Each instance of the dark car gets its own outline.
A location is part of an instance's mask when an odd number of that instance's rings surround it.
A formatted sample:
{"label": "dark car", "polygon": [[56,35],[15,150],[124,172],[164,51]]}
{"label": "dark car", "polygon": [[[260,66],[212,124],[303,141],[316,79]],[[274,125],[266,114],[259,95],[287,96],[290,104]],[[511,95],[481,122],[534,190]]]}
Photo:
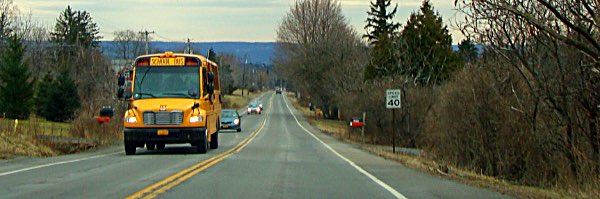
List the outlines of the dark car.
{"label": "dark car", "polygon": [[238,114],[236,110],[230,109],[224,109],[222,110],[221,123],[221,129],[235,129],[237,132],[241,132],[241,116]]}

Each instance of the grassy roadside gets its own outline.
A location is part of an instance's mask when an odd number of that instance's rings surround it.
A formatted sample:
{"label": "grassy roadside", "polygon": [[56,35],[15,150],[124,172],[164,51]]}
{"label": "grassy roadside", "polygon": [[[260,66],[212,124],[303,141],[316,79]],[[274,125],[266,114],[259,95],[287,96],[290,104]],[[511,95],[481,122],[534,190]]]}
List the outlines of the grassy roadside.
{"label": "grassy roadside", "polygon": [[0,159],[7,159],[16,156],[22,156],[45,157],[54,156],[65,153],[61,148],[64,149],[69,148],[70,151],[74,148],[80,148],[68,145],[50,142],[38,139],[35,138],[38,136],[58,136],[62,137],[69,136],[71,125],[66,123],[60,123],[50,122],[36,118],[32,118],[29,120],[20,120],[20,121],[5,119],[0,119]]}
{"label": "grassy roadside", "polygon": [[[16,156],[47,157],[86,151],[114,143],[115,139],[123,138],[118,128],[113,127],[120,127],[122,120],[116,116],[108,123],[100,125],[94,119],[94,113],[83,113],[81,116],[70,123],[64,123],[50,122],[39,118],[33,117],[28,120],[19,120],[15,126],[15,120],[5,119],[0,119],[0,159],[9,159]],[[249,92],[245,91],[243,98],[241,95],[241,90],[237,90],[231,95],[225,95],[223,101],[223,108],[239,109],[247,105],[250,101],[262,93],[260,92]],[[79,139],[83,140],[81,143]]]}
{"label": "grassy roadside", "polygon": [[[434,161],[423,154],[418,156],[409,154],[399,153],[394,153],[386,148],[369,144],[365,144],[362,149],[376,155],[399,162],[410,168],[467,184],[490,189],[519,198],[595,198],[600,194],[600,190],[592,191],[592,193],[583,193],[579,192],[575,193],[557,189],[545,189],[534,187],[519,185],[492,177],[483,175],[467,170],[450,166]],[[350,129],[345,121],[326,120],[319,117],[313,112],[306,107],[300,106],[295,97],[289,96],[295,108],[303,113],[307,119],[309,123],[323,132],[343,141],[356,144],[360,144],[360,134],[354,130]],[[364,140],[370,140],[367,136]]]}
{"label": "grassy roadside", "polygon": [[244,96],[241,96],[241,90],[237,90],[231,95],[224,95],[223,98],[223,108],[230,109],[239,109],[246,106],[250,101],[262,93],[260,92],[248,92],[246,89],[244,92]]}

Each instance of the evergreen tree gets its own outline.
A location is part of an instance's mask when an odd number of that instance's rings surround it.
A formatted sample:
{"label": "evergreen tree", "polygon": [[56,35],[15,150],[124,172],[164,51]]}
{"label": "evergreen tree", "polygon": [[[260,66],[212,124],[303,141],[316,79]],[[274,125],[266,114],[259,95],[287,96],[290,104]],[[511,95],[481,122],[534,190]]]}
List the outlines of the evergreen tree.
{"label": "evergreen tree", "polygon": [[371,2],[370,11],[367,12],[370,17],[366,19],[367,24],[365,28],[368,32],[362,38],[367,38],[372,47],[371,52],[371,59],[366,68],[365,69],[365,79],[368,80],[379,77],[391,75],[395,73],[395,69],[398,61],[393,44],[399,28],[401,24],[393,22],[393,18],[397,10],[397,5],[393,8],[391,12],[388,12],[388,8],[391,4],[391,0],[376,0],[375,2]]}
{"label": "evergreen tree", "polygon": [[25,50],[21,38],[14,34],[12,34],[8,39],[7,48],[2,54],[0,62],[0,101],[2,105],[0,108],[3,113],[9,118],[24,119],[28,118],[32,109],[33,85],[31,78],[31,73],[28,67],[24,62],[23,58]]}
{"label": "evergreen tree", "polygon": [[400,39],[402,56],[401,73],[415,78],[415,82],[424,85],[435,84],[439,84],[449,77],[451,72],[463,64],[457,54],[452,49],[452,39],[447,28],[443,23],[442,19],[439,13],[435,13],[433,8],[428,0],[424,0],[419,13],[412,13],[401,35]]}
{"label": "evergreen tree", "polygon": [[[77,94],[77,87],[74,81],[70,76],[69,69],[65,67],[60,70],[57,79],[48,81],[48,78],[45,78],[44,83],[40,87],[44,86],[47,90],[45,94],[41,89],[38,93],[38,99],[44,103],[40,111],[45,118],[50,121],[59,122],[65,122],[74,118],[75,113],[80,106],[79,96]],[[40,99],[45,97],[48,99]]]}
{"label": "evergreen tree", "polygon": [[208,56],[207,58],[212,61],[218,64],[219,66],[220,64],[220,59],[217,53],[211,48],[210,48],[208,52]]}
{"label": "evergreen tree", "polygon": [[52,86],[54,86],[54,79],[51,73],[49,71],[43,78],[41,82],[38,82],[37,89],[36,88],[35,104],[36,105],[35,109],[37,115],[45,118],[49,118],[51,116],[50,115],[47,111],[47,105],[51,103],[49,97],[52,90]]}
{"label": "evergreen tree", "polygon": [[99,34],[99,29],[96,23],[94,23],[90,14],[86,11],[73,11],[69,5],[61,14],[57,20],[54,29],[51,33],[51,40],[55,43],[62,47],[62,49],[74,49],[74,47],[80,47],[86,49],[93,49],[99,47],[99,39],[103,38]]}
{"label": "evergreen tree", "polygon": [[231,65],[223,65],[225,66],[220,66],[220,75],[221,83],[222,93],[227,94],[233,94],[233,92],[236,88],[234,84],[233,74],[232,76],[233,70],[231,69]]}
{"label": "evergreen tree", "polygon": [[465,63],[471,62],[479,57],[478,52],[474,44],[470,38],[467,38],[465,39],[459,43],[458,47],[459,49],[459,54]]}

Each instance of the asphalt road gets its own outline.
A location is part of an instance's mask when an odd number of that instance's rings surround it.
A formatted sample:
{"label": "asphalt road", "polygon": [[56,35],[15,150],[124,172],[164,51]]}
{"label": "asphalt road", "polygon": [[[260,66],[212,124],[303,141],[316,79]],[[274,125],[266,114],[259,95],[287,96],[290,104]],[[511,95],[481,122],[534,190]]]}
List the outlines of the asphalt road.
{"label": "asphalt road", "polygon": [[266,111],[261,115],[245,115],[242,119],[242,132],[220,131],[220,147],[205,154],[195,154],[194,149],[187,145],[167,145],[166,150],[150,151],[138,148],[136,156],[125,156],[122,146],[115,146],[92,152],[49,158],[20,158],[0,161],[0,198],[119,198],[134,197],[183,198],[507,198],[507,196],[488,190],[466,185],[409,169],[399,164],[365,152],[352,145],[342,143],[313,129],[288,101],[285,96],[269,93],[261,97]]}

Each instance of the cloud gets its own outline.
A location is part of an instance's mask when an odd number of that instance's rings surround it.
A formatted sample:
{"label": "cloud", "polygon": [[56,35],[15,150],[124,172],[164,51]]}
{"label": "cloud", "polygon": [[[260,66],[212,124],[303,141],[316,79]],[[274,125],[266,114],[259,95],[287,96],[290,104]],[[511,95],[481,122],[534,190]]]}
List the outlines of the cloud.
{"label": "cloud", "polygon": [[[113,31],[128,29],[137,30],[146,29],[156,31],[159,39],[164,40],[182,40],[189,37],[199,41],[274,41],[277,27],[295,0],[151,0],[107,0],[103,1],[93,0],[19,0],[14,2],[24,11],[32,13],[34,18],[52,27],[60,13],[70,4],[74,10],[87,10],[98,24],[105,39],[111,40]],[[364,21],[368,17],[366,13],[369,9],[370,0],[340,0],[343,12],[349,22],[359,33],[363,33]],[[398,3],[398,12],[395,20],[404,24],[411,12],[417,11],[421,4],[421,0],[394,0],[393,4]],[[454,14],[452,0],[432,0],[431,2],[444,18],[445,22]]]}

